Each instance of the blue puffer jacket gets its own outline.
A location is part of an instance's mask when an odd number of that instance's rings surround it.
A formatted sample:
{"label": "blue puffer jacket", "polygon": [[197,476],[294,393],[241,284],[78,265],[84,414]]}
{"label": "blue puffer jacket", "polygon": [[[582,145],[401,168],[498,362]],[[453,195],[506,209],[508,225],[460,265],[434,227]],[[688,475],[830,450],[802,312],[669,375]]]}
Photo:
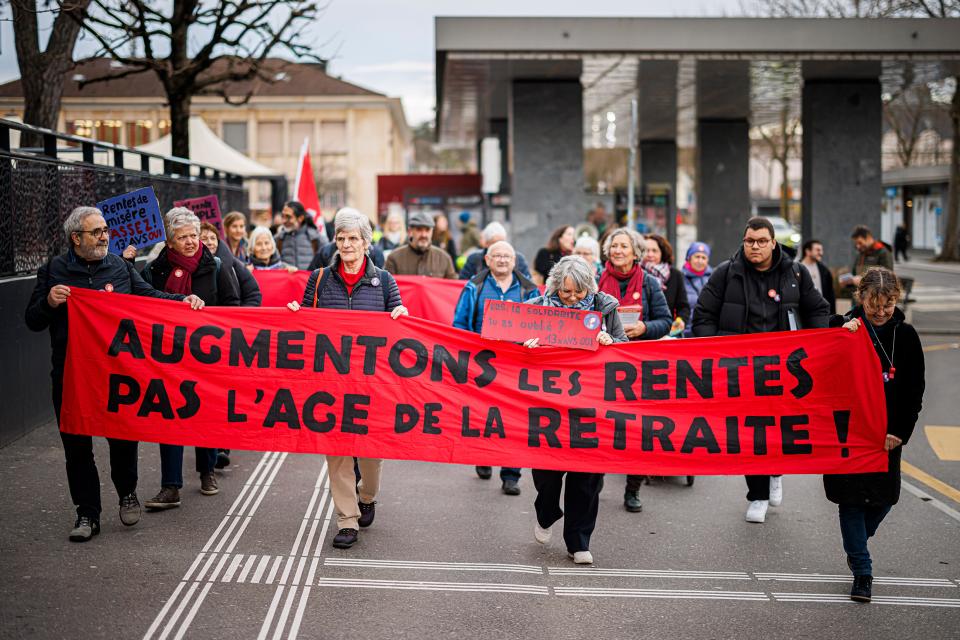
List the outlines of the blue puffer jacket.
{"label": "blue puffer jacket", "polygon": [[336,254],[330,266],[323,269],[321,290],[316,294],[316,304],[314,299],[317,286],[317,280],[321,273],[320,269],[314,270],[308,278],[301,306],[346,310],[356,310],[380,312],[391,311],[402,304],[399,287],[391,274],[375,266],[369,258],[365,260],[365,273],[353,289],[352,293],[348,295],[346,286],[339,274],[340,256]]}

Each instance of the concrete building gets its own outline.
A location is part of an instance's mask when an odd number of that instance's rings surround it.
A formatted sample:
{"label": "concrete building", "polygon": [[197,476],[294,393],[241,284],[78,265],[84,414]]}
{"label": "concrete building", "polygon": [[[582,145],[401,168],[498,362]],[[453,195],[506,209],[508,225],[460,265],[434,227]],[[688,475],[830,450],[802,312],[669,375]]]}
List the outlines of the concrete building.
{"label": "concrete building", "polygon": [[[234,83],[227,87],[227,94],[236,101],[251,93],[248,103],[233,107],[218,96],[195,96],[191,113],[201,115],[208,126],[229,145],[290,179],[291,188],[303,139],[310,139],[311,158],[324,212],[330,212],[347,203],[371,215],[376,211],[376,175],[408,172],[413,155],[412,136],[400,101],[327,74],[324,65],[271,60],[268,67],[273,82]],[[156,140],[170,131],[164,92],[154,73],[147,72],[121,79],[79,86],[79,82],[118,72],[117,63],[104,59],[90,59],[78,63],[65,84],[58,129],[64,132],[129,146],[137,146]],[[23,104],[20,82],[16,80],[0,86],[0,114],[22,116]],[[251,208],[269,207],[269,185],[264,183],[251,194]]]}
{"label": "concrete building", "polygon": [[[496,135],[507,150],[506,184],[511,196],[510,222],[519,249],[529,254],[545,242],[545,231],[558,224],[579,222],[594,196],[584,190],[584,149],[637,147],[638,192],[678,192],[678,160],[694,149],[693,178],[698,239],[712,244],[717,262],[739,247],[741,227],[751,212],[750,180],[751,130],[780,121],[785,110],[799,121],[802,136],[800,176],[803,236],[822,238],[833,263],[846,264],[853,255],[848,232],[858,223],[880,229],[883,190],[881,182],[882,94],[891,90],[906,64],[924,63],[933,79],[955,74],[960,56],[960,21],[932,19],[571,18],[442,18],[436,18],[437,129],[440,142],[470,146],[483,137]],[[632,98],[639,102],[636,138],[630,139]],[[674,237],[673,216],[667,215],[665,232]]]}

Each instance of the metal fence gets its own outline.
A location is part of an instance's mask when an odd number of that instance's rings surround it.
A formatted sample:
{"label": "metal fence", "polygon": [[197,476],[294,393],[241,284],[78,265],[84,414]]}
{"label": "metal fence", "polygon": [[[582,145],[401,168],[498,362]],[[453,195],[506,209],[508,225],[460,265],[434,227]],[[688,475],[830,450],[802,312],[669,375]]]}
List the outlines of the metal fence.
{"label": "metal fence", "polygon": [[[154,187],[162,211],[170,208],[176,200],[212,194],[218,195],[222,211],[248,208],[248,196],[241,176],[227,173],[180,158],[164,156],[33,127],[12,121],[0,119],[0,277],[33,273],[51,257],[60,254],[67,248],[62,228],[63,221],[76,206],[91,206],[110,197],[148,186]],[[21,148],[18,141],[22,136],[42,140],[42,147]]]}

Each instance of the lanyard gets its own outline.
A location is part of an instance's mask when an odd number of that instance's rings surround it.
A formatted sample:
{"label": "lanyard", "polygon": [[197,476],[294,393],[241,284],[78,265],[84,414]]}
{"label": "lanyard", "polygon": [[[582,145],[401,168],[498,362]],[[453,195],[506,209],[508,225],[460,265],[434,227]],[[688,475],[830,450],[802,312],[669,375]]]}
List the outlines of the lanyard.
{"label": "lanyard", "polygon": [[890,380],[894,379],[896,369],[893,364],[893,357],[895,353],[896,325],[894,328],[893,333],[891,351],[889,357],[887,354],[878,336],[871,323],[867,319],[866,323],[869,330],[873,336],[883,355],[889,364],[887,371],[883,373],[884,381],[887,382]]}

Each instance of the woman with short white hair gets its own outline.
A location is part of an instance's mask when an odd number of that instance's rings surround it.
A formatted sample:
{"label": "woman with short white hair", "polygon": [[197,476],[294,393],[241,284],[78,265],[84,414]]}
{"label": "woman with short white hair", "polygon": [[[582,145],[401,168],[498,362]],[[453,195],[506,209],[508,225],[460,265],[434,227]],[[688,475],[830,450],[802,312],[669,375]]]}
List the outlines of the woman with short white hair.
{"label": "woman with short white hair", "polygon": [[[302,301],[291,301],[287,306],[293,312],[305,307],[362,311],[389,312],[393,319],[409,314],[402,304],[398,285],[390,273],[375,266],[367,254],[372,242],[372,230],[367,216],[352,208],[343,208],[337,212],[334,222],[334,240],[337,250],[330,265],[314,270],[308,279]],[[374,522],[376,497],[379,491],[382,459],[358,458],[357,463],[361,476],[359,484],[356,480],[353,457],[327,455],[328,475],[337,517],[338,532],[332,543],[334,547],[344,549],[352,547],[358,540],[359,529],[369,527]]]}
{"label": "woman with short white hair", "polygon": [[[563,516],[563,537],[569,555],[576,564],[590,564],[594,561],[588,545],[596,523],[604,474],[534,469],[532,475],[537,494],[535,502],[536,518],[534,537],[538,543],[547,544],[552,536],[551,526]],[[546,281],[544,296],[529,300],[526,304],[601,312],[602,322],[596,341],[605,346],[617,342],[628,342],[616,311],[619,303],[610,295],[599,291],[591,270],[584,260],[577,256],[567,256],[560,259],[550,271]],[[538,337],[525,341],[524,346],[532,348],[539,346]],[[563,494],[563,507],[560,506],[561,490]]]}
{"label": "woman with short white hair", "polygon": [[574,248],[574,255],[581,257],[592,269],[594,277],[596,278],[601,268],[600,255],[600,246],[596,239],[589,235],[581,235],[576,241]]}
{"label": "woman with short white hair", "polygon": [[292,273],[298,270],[296,266],[290,265],[282,261],[276,247],[275,238],[267,227],[256,227],[251,231],[248,242],[250,263],[248,267],[251,271],[260,270],[286,270]]}
{"label": "woman with short white hair", "polygon": [[[143,273],[145,279],[158,289],[169,293],[199,296],[207,306],[240,306],[240,298],[236,277],[231,273],[232,265],[223,265],[200,241],[200,221],[192,211],[184,207],[176,207],[166,213],[166,244],[155,260],[146,266]],[[162,510],[181,506],[180,490],[183,486],[183,446],[160,444],[161,462],[161,490],[154,498],[143,503],[147,509]],[[216,495],[219,491],[214,471],[217,457],[217,448],[196,447],[196,470],[200,475],[201,485],[200,492],[204,495]]]}

